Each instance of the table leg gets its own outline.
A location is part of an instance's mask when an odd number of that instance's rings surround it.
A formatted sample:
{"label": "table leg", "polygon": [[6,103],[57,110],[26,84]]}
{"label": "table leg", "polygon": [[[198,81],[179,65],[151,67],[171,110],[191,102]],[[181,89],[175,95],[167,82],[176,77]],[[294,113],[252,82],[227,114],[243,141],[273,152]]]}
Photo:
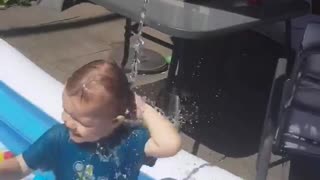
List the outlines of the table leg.
{"label": "table leg", "polygon": [[166,86],[167,92],[174,94],[181,95],[182,93],[186,95],[192,93],[196,93],[200,89],[207,89],[209,85],[207,83],[214,87],[218,85],[218,81],[223,64],[221,56],[221,50],[223,46],[221,43],[221,38],[214,38],[215,41],[209,40],[191,40],[176,38],[172,38],[173,44],[173,50],[171,62],[169,69],[167,82]]}
{"label": "table leg", "polygon": [[124,68],[128,61],[129,56],[130,44],[130,39],[132,35],[132,23],[131,19],[127,18],[126,19],[125,32],[124,36],[125,38],[124,43],[124,47],[123,58],[121,63],[121,67]]}
{"label": "table leg", "polygon": [[[180,129],[183,128],[180,122],[180,117],[183,110],[182,106],[187,102],[183,102],[190,97],[184,93],[185,89],[185,85],[191,83],[187,81],[192,81],[191,75],[194,71],[196,58],[194,58],[190,55],[199,51],[194,49],[201,47],[196,45],[195,45],[193,41],[182,39],[177,38],[173,38],[173,42],[172,57],[170,66],[168,74],[167,85],[165,90],[165,95],[163,101],[163,109],[168,117],[174,120],[173,121],[174,125]],[[192,150],[192,154],[197,155],[200,145],[200,137],[196,135]],[[194,118],[198,119],[199,114],[195,112]]]}
{"label": "table leg", "polygon": [[197,58],[199,53],[197,49],[202,45],[195,43],[195,41],[177,38],[173,38],[172,40],[174,45],[173,46],[173,50],[171,62],[169,69],[167,86],[168,90],[174,93],[178,93],[176,89],[180,89],[178,90],[184,89],[185,84],[189,84],[192,80],[194,81],[193,75],[192,75],[195,70],[195,67],[198,60]]}
{"label": "table leg", "polygon": [[180,64],[179,65],[181,53],[183,53],[183,43],[178,42],[180,41],[175,41],[173,46],[172,53],[172,57],[171,62],[169,67],[168,76],[167,84],[167,88],[172,89],[174,85],[175,83],[176,85],[176,77],[180,77],[178,75]]}
{"label": "table leg", "polygon": [[157,99],[157,103],[156,105],[162,109],[165,112],[166,116],[173,120],[174,125],[179,129],[180,125],[178,121],[180,113],[180,107],[181,103],[180,101],[179,90],[177,87],[177,78],[179,78],[180,58],[181,54],[183,54],[183,44],[178,41],[174,43],[174,44],[172,52],[172,57],[171,62],[169,68],[167,81],[165,86],[160,92]]}

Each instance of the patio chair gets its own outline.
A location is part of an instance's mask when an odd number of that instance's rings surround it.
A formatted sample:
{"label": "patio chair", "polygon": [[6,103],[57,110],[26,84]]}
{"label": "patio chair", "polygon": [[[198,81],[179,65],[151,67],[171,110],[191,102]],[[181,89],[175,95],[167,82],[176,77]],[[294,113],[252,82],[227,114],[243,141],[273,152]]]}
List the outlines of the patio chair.
{"label": "patio chair", "polygon": [[[309,24],[306,28],[300,50],[297,54],[295,63],[291,75],[286,75],[287,63],[286,59],[280,59],[277,66],[267,108],[257,162],[257,171],[256,180],[266,180],[268,173],[268,169],[273,166],[280,164],[294,157],[301,156],[315,157],[316,158],[320,157],[320,24]],[[284,157],[280,160],[270,164],[271,153]]]}

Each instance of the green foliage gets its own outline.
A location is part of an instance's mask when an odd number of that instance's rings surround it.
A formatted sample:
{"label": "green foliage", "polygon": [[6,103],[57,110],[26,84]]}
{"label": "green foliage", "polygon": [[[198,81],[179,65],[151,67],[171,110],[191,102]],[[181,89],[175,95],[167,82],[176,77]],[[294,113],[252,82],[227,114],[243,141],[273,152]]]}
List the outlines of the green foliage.
{"label": "green foliage", "polygon": [[32,0],[0,0],[0,7],[6,7],[14,5],[26,6],[30,6],[31,5],[31,1],[34,1]]}

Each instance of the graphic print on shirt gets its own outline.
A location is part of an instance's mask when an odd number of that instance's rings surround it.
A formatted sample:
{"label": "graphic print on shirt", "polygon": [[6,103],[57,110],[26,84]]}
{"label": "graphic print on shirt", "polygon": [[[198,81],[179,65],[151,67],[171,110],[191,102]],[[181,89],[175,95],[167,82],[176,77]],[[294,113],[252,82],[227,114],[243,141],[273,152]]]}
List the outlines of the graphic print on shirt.
{"label": "graphic print on shirt", "polygon": [[89,165],[85,165],[82,161],[78,161],[74,163],[73,168],[76,176],[76,180],[95,180],[94,172],[94,168],[93,165],[87,164]]}

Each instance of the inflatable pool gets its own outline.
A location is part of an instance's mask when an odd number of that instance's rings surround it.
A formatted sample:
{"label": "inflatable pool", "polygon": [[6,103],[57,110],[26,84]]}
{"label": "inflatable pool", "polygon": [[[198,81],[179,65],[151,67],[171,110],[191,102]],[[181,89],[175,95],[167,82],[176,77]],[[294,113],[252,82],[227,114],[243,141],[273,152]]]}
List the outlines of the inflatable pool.
{"label": "inflatable pool", "polygon": [[[11,89],[2,82],[0,80],[0,110],[1,108],[0,115],[0,158],[3,152],[3,155],[10,155],[10,151],[14,154],[19,154],[23,152],[26,148],[47,130],[51,127],[58,122],[36,107]],[[38,180],[43,180],[41,179],[49,180],[54,179],[53,173],[46,173],[36,172],[34,178]],[[151,180],[153,179],[142,173],[141,174],[138,180]],[[31,176],[27,178],[31,179]]]}
{"label": "inflatable pool", "polygon": [[[61,94],[62,96],[63,85],[38,67],[14,48],[4,41],[0,39],[0,55],[1,59],[0,74],[0,150],[9,150],[15,154],[19,154],[44,133],[48,129],[57,123],[61,123],[60,116],[62,109]],[[239,180],[242,179],[216,166],[212,166],[205,161],[182,150],[175,157],[159,159],[156,163],[154,167],[143,166],[138,180],[166,180],[192,180]],[[24,179],[55,179],[52,173],[35,172],[34,174]]]}

